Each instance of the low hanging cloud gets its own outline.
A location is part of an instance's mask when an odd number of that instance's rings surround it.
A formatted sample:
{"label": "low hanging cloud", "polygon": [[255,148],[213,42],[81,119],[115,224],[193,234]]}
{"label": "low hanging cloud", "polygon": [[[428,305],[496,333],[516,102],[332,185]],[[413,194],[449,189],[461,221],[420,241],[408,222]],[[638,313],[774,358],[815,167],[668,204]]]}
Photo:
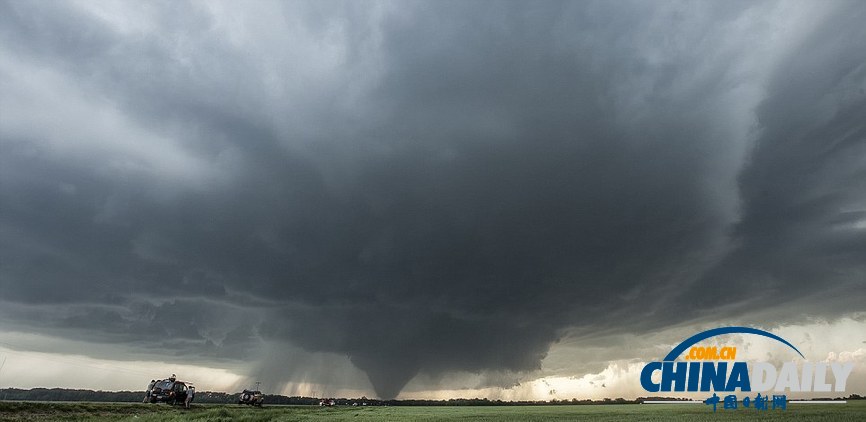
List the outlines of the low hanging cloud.
{"label": "low hanging cloud", "polygon": [[698,318],[711,319],[755,309],[792,319],[784,307],[799,302],[809,317],[831,318],[862,309],[866,253],[866,176],[863,172],[866,104],[866,55],[862,48],[866,7],[859,2],[680,4],[676,3],[262,2],[239,9],[231,3],[43,3],[0,2],[0,297],[5,329],[27,328],[48,334],[130,345],[131,349],[167,348],[209,362],[232,361],[269,350],[253,373],[274,388],[294,381],[297,371],[269,371],[269,366],[300,351],[344,356],[367,375],[378,397],[393,398],[417,374],[433,377],[457,371],[492,374],[538,370],[550,347],[568,332],[584,335],[644,332]]}

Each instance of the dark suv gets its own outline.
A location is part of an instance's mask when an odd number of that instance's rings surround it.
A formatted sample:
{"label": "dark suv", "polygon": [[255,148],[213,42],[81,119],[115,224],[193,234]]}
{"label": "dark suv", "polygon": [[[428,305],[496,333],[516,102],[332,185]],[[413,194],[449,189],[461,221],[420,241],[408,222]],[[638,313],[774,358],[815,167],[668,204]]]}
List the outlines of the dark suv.
{"label": "dark suv", "polygon": [[262,406],[263,402],[263,395],[261,391],[255,390],[245,390],[239,395],[238,404],[246,404],[256,406]]}
{"label": "dark suv", "polygon": [[186,383],[182,381],[172,381],[167,379],[156,382],[150,391],[149,399],[151,403],[163,402],[171,404],[182,404],[185,402],[189,389]]}

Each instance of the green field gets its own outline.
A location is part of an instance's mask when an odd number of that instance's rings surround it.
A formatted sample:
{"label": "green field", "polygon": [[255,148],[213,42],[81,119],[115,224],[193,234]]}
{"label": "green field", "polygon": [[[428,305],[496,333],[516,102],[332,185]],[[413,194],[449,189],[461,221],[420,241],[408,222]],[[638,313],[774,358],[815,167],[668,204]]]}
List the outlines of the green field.
{"label": "green field", "polygon": [[139,421],[143,422],[198,421],[363,421],[536,421],[593,420],[612,421],[633,420],[637,421],[700,420],[714,421],[729,420],[760,421],[764,420],[855,421],[866,421],[866,400],[834,405],[812,404],[790,404],[786,411],[772,410],[758,412],[753,409],[721,410],[714,414],[704,405],[600,405],[570,406],[470,407],[346,407],[323,408],[311,406],[268,406],[257,408],[233,405],[197,405],[190,409],[160,405],[116,403],[92,403],[6,402],[0,403],[0,421]]}

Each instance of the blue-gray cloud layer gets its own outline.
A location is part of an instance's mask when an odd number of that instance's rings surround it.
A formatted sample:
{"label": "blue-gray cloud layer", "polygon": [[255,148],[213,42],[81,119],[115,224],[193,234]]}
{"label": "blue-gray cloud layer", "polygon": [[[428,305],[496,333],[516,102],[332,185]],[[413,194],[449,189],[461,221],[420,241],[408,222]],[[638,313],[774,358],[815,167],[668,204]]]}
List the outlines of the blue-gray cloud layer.
{"label": "blue-gray cloud layer", "polygon": [[[172,3],[72,5],[72,3],[0,2],[0,136],[0,293],[7,325],[102,342],[123,342],[140,347],[166,346],[208,359],[235,359],[266,341],[288,342],[308,350],[344,353],[368,375],[379,396],[392,397],[418,372],[533,370],[566,328],[582,332],[639,331],[759,305],[782,307],[807,295],[821,295],[807,314],[825,318],[861,309],[866,275],[866,128],[865,4],[685,3],[533,2],[255,3],[234,11],[231,4]],[[795,13],[806,6],[823,11],[812,22]]]}

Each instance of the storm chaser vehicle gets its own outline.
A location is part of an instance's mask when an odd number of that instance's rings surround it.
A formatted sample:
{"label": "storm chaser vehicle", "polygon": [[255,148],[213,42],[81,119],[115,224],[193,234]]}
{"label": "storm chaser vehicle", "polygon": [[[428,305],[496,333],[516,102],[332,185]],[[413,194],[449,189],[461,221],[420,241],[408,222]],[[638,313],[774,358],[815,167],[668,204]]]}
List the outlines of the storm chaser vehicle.
{"label": "storm chaser vehicle", "polygon": [[245,404],[255,406],[262,406],[263,402],[263,395],[261,391],[255,390],[245,390],[239,395],[238,404]]}
{"label": "storm chaser vehicle", "polygon": [[150,403],[164,402],[172,405],[184,403],[187,397],[191,385],[185,382],[175,380],[165,379],[156,382],[151,389],[149,395],[149,399]]}

